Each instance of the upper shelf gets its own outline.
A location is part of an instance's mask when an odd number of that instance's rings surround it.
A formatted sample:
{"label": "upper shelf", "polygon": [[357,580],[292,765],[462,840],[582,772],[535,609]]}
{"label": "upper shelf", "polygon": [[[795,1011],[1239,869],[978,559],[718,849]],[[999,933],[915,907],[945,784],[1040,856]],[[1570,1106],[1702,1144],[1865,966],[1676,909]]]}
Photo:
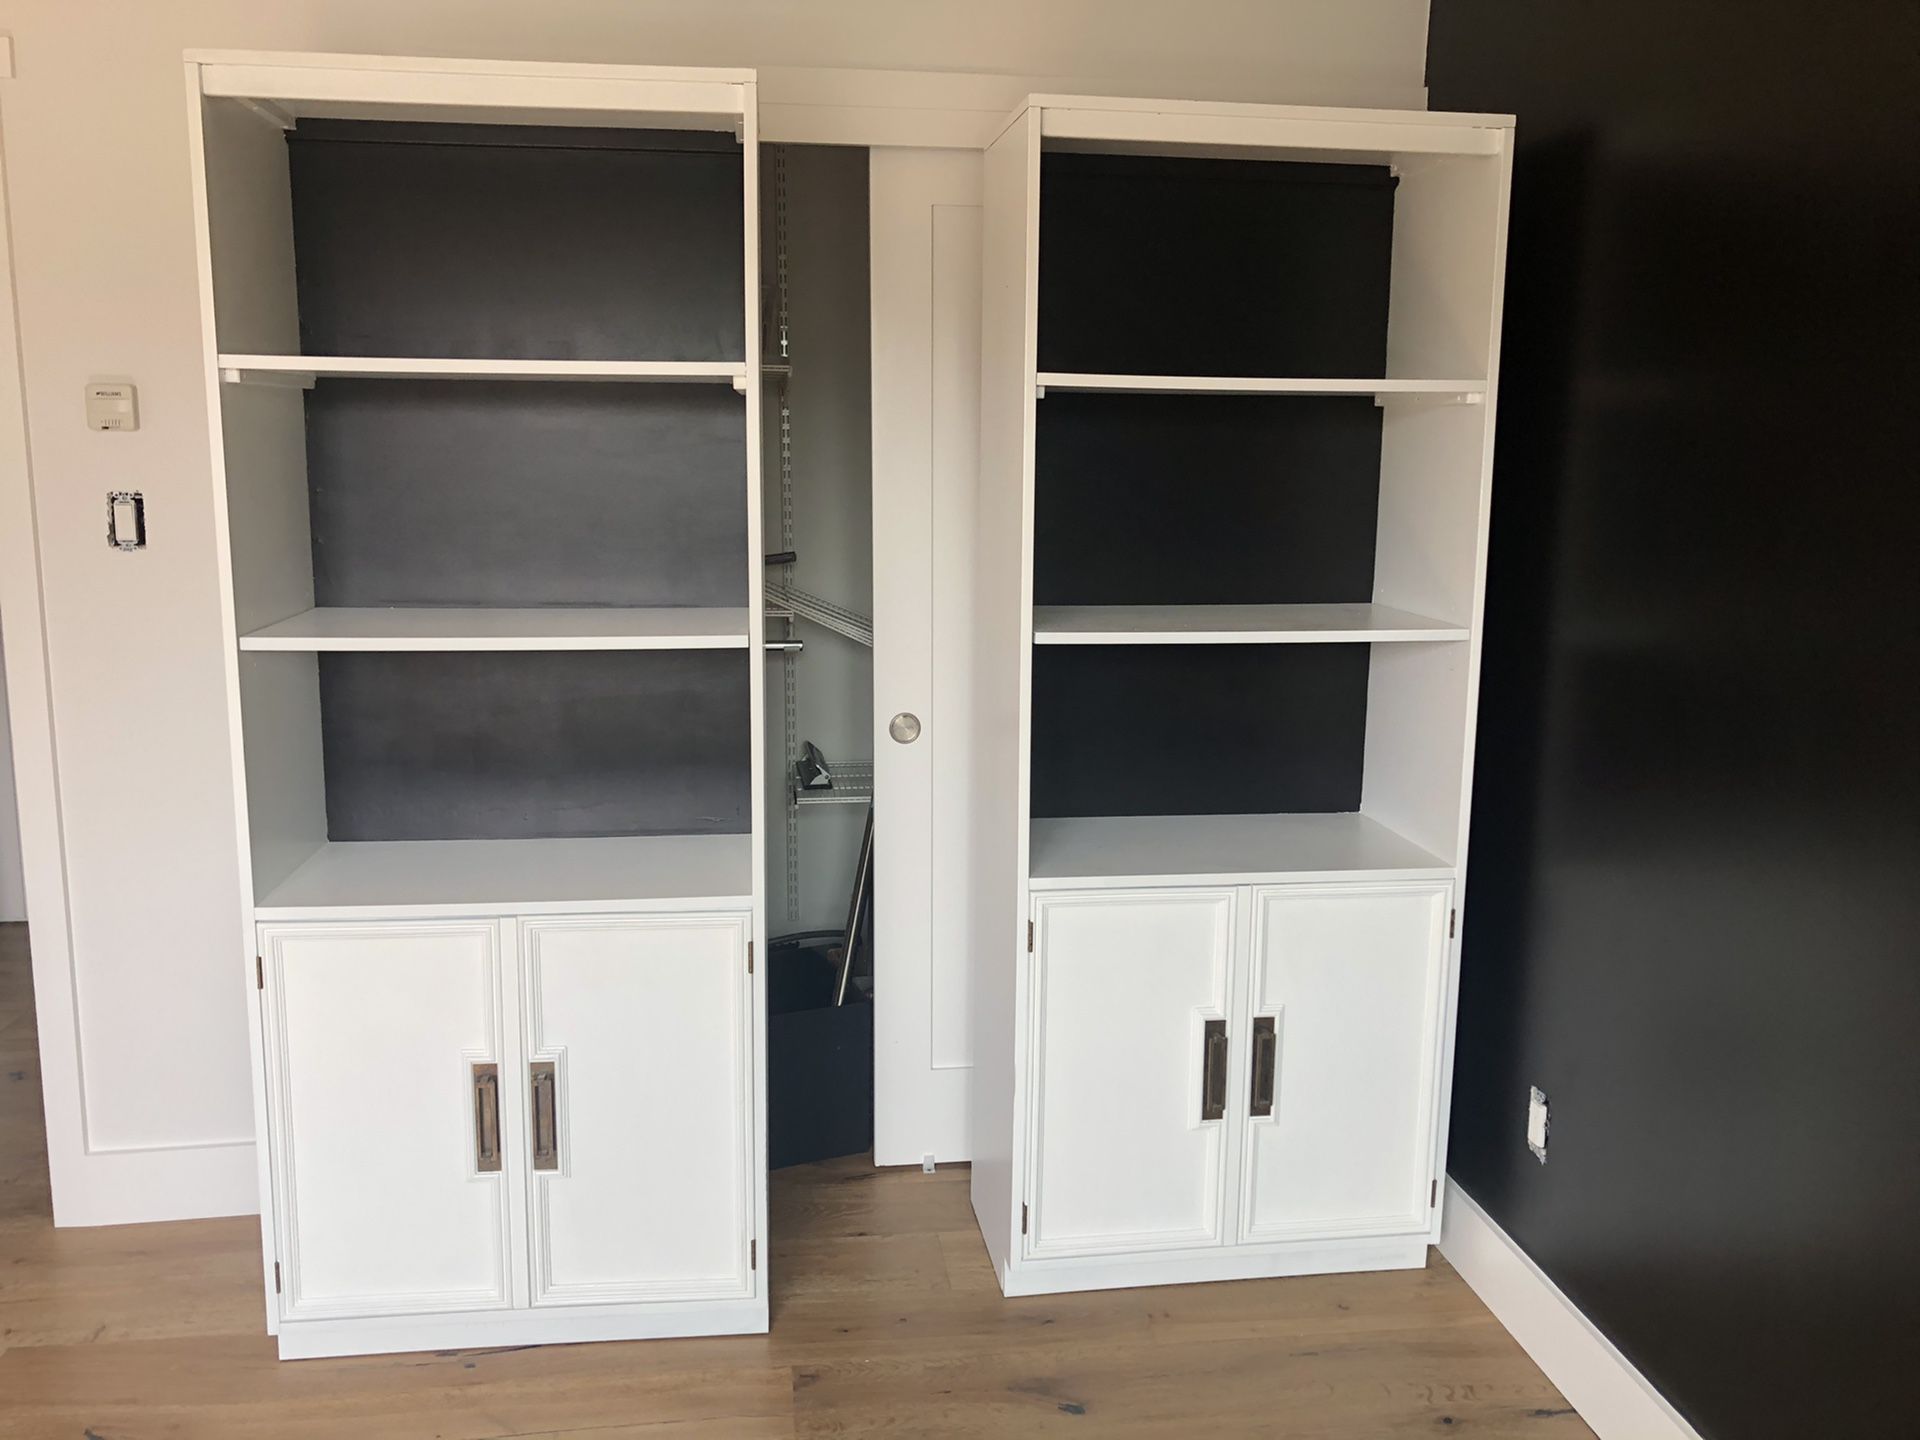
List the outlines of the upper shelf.
{"label": "upper shelf", "polygon": [[1459,641],[1468,638],[1468,628],[1386,606],[1362,603],[1316,604],[1136,606],[1041,606],[1034,609],[1034,644],[1064,645],[1225,644],[1285,644]]}
{"label": "upper shelf", "polygon": [[321,377],[478,379],[690,383],[728,383],[743,389],[748,369],[742,361],[649,361],[423,358],[239,354],[222,353],[217,360],[225,383],[258,383],[309,386]]}
{"label": "upper shelf", "polygon": [[1486,381],[1468,379],[1293,378],[1112,374],[1040,371],[1035,378],[1040,391],[1180,394],[1344,396],[1401,397],[1428,397],[1480,404],[1487,390]]}
{"label": "upper shelf", "polygon": [[239,637],[241,650],[293,652],[340,651],[492,651],[740,649],[748,646],[748,611],[743,608],[697,608],[693,607],[407,608],[328,607],[312,609]]}

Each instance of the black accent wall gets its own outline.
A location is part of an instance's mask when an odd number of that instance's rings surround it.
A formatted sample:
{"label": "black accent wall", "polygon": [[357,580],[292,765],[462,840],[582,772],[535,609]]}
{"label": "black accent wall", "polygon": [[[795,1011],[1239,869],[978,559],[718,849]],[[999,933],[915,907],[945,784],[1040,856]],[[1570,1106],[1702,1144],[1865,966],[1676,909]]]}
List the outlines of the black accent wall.
{"label": "black accent wall", "polygon": [[[1430,36],[1430,105],[1519,115],[1479,743],[1449,1171],[1704,1434],[1717,1440],[1918,1434],[1909,1370],[1920,1333],[1920,928],[1920,440],[1915,424],[1920,5],[1724,5],[1705,0],[1626,0],[1605,6],[1434,0]],[[1552,1099],[1549,1163],[1537,1165],[1522,1139],[1528,1085]]]}

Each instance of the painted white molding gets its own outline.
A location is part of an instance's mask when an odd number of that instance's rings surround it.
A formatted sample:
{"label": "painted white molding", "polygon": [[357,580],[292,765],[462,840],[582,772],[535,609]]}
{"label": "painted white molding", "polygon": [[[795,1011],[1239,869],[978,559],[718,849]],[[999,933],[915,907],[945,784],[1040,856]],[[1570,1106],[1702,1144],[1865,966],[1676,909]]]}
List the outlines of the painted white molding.
{"label": "painted white molding", "polygon": [[1602,1440],[1701,1440],[1701,1436],[1511,1238],[1450,1176],[1439,1250]]}

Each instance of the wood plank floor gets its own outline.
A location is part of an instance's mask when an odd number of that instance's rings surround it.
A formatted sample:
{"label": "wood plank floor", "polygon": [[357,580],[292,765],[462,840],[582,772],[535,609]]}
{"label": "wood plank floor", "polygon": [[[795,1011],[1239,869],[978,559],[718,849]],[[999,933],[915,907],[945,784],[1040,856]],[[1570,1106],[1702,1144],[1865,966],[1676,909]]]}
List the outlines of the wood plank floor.
{"label": "wood plank floor", "polygon": [[369,1440],[373,1437],[752,1440],[780,1436],[1258,1436],[1353,1440],[1419,1435],[1564,1438],[1592,1433],[1437,1253],[1425,1271],[1248,1282],[1015,1300],[1000,1298],[968,1208],[964,1166],[925,1175],[849,1160],[775,1173],[771,1217],[772,1334],[765,1337],[546,1347],[281,1363],[262,1329],[256,1223],[247,1218],[56,1232],[51,1226],[24,927],[0,925],[0,1435],[28,1440]]}

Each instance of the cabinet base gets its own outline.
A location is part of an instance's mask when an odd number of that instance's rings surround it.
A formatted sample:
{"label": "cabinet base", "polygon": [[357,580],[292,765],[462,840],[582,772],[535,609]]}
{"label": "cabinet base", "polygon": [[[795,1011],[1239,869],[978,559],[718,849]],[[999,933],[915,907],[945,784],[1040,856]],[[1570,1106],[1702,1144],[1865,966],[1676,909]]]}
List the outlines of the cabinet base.
{"label": "cabinet base", "polygon": [[701,1336],[764,1334],[768,1329],[768,1307],[765,1298],[676,1305],[614,1306],[308,1321],[281,1321],[278,1337],[279,1355],[282,1360],[421,1351]]}
{"label": "cabinet base", "polygon": [[1000,1279],[1003,1294],[1010,1297],[1301,1275],[1425,1268],[1430,1237],[1421,1234],[1413,1236],[1303,1244],[1275,1250],[1182,1251],[1162,1255],[1033,1260],[1014,1259]]}

